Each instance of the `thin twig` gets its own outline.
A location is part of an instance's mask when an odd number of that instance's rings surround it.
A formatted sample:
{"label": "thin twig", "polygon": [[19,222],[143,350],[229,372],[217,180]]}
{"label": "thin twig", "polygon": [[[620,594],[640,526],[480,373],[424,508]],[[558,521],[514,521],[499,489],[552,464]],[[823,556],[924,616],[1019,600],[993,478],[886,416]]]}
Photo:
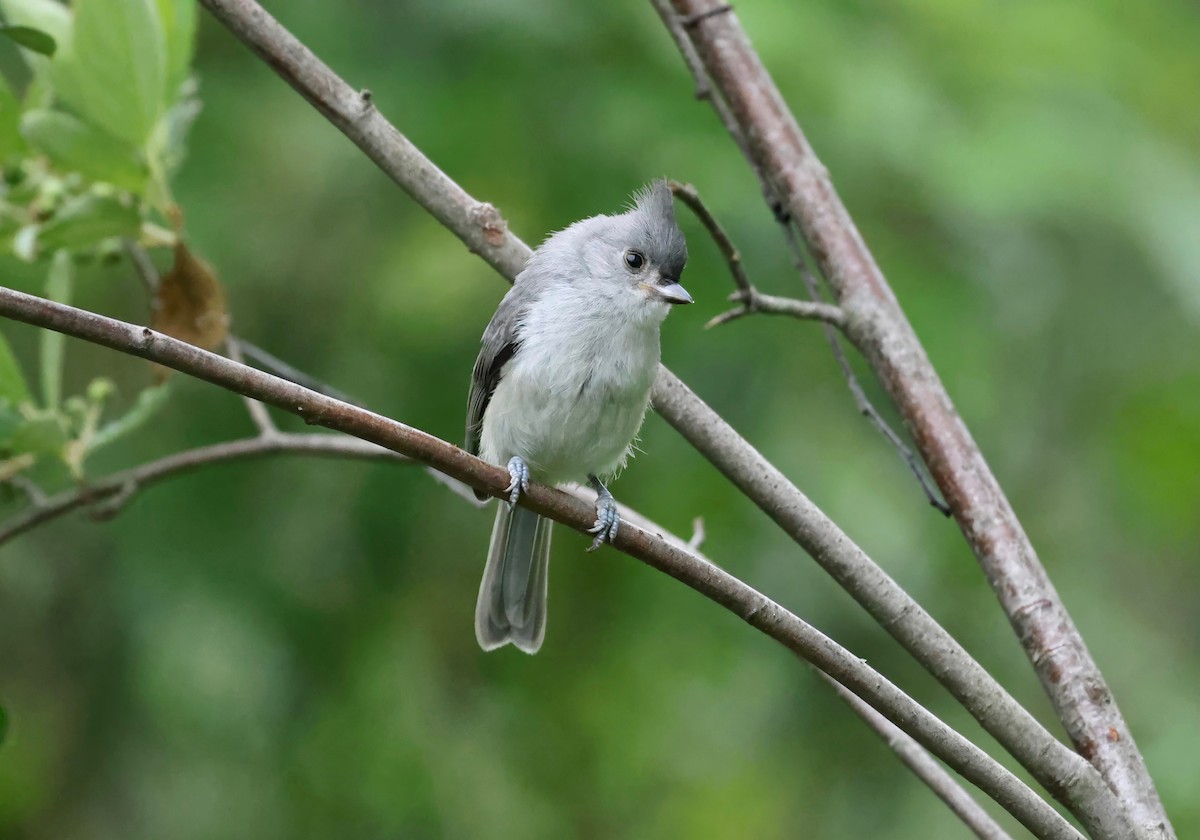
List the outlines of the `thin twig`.
{"label": "thin twig", "polygon": [[124,249],[132,262],[152,304],[156,301],[160,278],[159,273],[144,248],[135,240],[131,238],[126,238],[121,241]]}
{"label": "thin twig", "polygon": [[[242,399],[252,420],[262,436],[269,437],[279,434],[279,429],[273,420],[264,404],[247,396],[243,396]],[[229,357],[236,362],[244,363],[240,340],[231,335],[226,337],[226,346]]]}
{"label": "thin twig", "polygon": [[[1175,835],[1143,758],[1105,680],[982,453],[963,422],[883,274],[819,160],[734,13],[709,18],[686,32],[710,84],[728,106],[722,116],[732,115],[737,127],[731,134],[765,184],[765,194],[777,196],[778,208],[793,216],[820,269],[852,321],[852,337],[896,405],[922,457],[969,542],[1056,711],[1078,750],[1099,770],[1131,818],[1138,836],[1170,839]],[[674,13],[685,18],[715,8],[711,0],[670,0]],[[1121,836],[1109,823],[1108,836]]]}
{"label": "thin twig", "polygon": [[17,473],[4,479],[3,482],[13,487],[23,493],[32,505],[36,505],[43,504],[47,498],[45,493],[37,483],[22,473]]}
{"label": "thin twig", "polygon": [[738,302],[742,305],[713,318],[705,326],[706,330],[752,313],[778,314],[809,320],[819,320],[841,329],[845,328],[845,316],[839,307],[819,301],[803,301],[761,294],[750,280],[742,264],[740,253],[722,226],[703,201],[693,185],[670,180],[669,184],[673,194],[691,210],[706,229],[725,259],[737,289],[728,299]]}
{"label": "thin twig", "polygon": [[749,293],[753,291],[754,287],[742,265],[740,252],[733,243],[725,230],[704,202],[693,184],[670,180],[668,183],[673,195],[689,208],[706,229],[722,254],[726,261],[737,289],[742,292]]}
{"label": "thin twig", "polygon": [[238,344],[245,357],[263,369],[310,389],[342,401],[362,407],[362,403],[341,390],[302,371],[242,337],[237,337]]}
{"label": "thin twig", "polygon": [[753,314],[764,314],[783,315],[802,320],[817,320],[832,328],[844,327],[845,319],[844,313],[836,306],[822,302],[807,301],[764,294],[752,286],[748,291],[738,290],[728,296],[728,300],[740,303],[740,306],[720,314],[711,319],[704,325],[704,329],[710,329]]}
{"label": "thin twig", "polygon": [[117,516],[139,491],[140,485],[138,481],[131,477],[124,482],[117,485],[115,491],[102,500],[96,500],[87,487],[79,491],[86,499],[91,501],[92,505],[87,513],[96,522],[108,522]]}
{"label": "thin twig", "polygon": [[721,251],[730,269],[737,290],[728,297],[742,305],[718,315],[705,324],[706,330],[752,314],[773,314],[823,322],[824,332],[834,357],[845,379],[860,414],[864,415],[896,450],[916,477],[928,502],[945,516],[952,513],[930,482],[913,452],[877,411],[864,392],[842,348],[839,332],[845,331],[847,324],[846,313],[841,307],[821,301],[818,283],[807,265],[802,247],[796,238],[786,212],[778,214],[795,266],[800,272],[810,298],[806,301],[763,294],[757,290],[742,266],[740,253],[693,185],[671,181],[670,186],[675,195],[697,216]]}
{"label": "thin twig", "polygon": [[[720,568],[630,523],[618,533],[614,547],[673,577],[727,609],[848,687],[997,801],[1038,837],[1060,840],[1081,840],[1082,835],[1017,777],[852,654],[790,612]],[[324,395],[149,329],[0,287],[0,315],[46,329],[50,329],[154,362],[301,416],[307,422],[350,434],[432,467],[497,498],[508,496],[509,473],[423,431]],[[573,496],[542,485],[530,485],[519,504],[584,533],[594,524],[594,507]],[[265,445],[275,438],[255,438]]]}
{"label": "thin twig", "polygon": [[825,674],[818,672],[820,677],[833,688],[841,699],[852,707],[912,772],[933,791],[968,828],[981,840],[1012,840],[1011,836],[970,795],[923,747],[848,689]]}
{"label": "thin twig", "polygon": [[[846,381],[859,413],[866,417],[893,447],[917,479],[930,505],[947,517],[951,516],[952,512],[928,477],[919,460],[897,432],[893,430],[867,397],[845,354],[839,334],[827,326],[824,331],[832,353]],[[799,272],[810,297],[816,300],[820,295],[819,285],[806,260],[804,248],[798,240],[790,220],[786,214],[781,213],[778,217],[796,268]]]}
{"label": "thin twig", "polygon": [[[1127,824],[1117,801],[1093,767],[1058,741],[917,603],[789,480],[669,370],[660,366],[652,395],[655,408],[671,425],[830,574],[1030,772],[1089,826],[1122,826]],[[530,249],[509,230],[495,208],[472,197],[428,159],[387,120],[257,4],[246,0],[201,0],[206,7],[437,220],[512,283],[530,255]]]}
{"label": "thin twig", "polygon": [[695,517],[693,520],[693,533],[687,544],[688,548],[693,551],[698,551],[705,541],[707,536],[704,521],[702,517]]}
{"label": "thin twig", "polygon": [[385,460],[409,463],[406,459],[383,447],[354,438],[322,434],[294,434],[281,432],[271,436],[260,436],[216,444],[180,452],[43,499],[40,503],[31,505],[0,527],[0,545],[44,523],[88,505],[100,505],[98,518],[111,518],[141,490],[172,476],[214,464],[278,454]]}

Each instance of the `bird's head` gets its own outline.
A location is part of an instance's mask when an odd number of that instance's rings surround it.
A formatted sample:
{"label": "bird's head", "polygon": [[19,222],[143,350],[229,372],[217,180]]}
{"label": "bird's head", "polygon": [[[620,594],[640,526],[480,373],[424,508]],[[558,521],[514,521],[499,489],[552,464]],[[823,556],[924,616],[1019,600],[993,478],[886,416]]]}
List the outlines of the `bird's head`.
{"label": "bird's head", "polygon": [[584,259],[593,280],[603,285],[609,295],[622,297],[632,294],[665,316],[668,305],[692,303],[692,298],[679,282],[687,260],[686,242],[675,218],[673,195],[665,180],[659,179],[636,193],[631,208],[623,214],[612,216],[598,216],[586,221],[587,231]]}

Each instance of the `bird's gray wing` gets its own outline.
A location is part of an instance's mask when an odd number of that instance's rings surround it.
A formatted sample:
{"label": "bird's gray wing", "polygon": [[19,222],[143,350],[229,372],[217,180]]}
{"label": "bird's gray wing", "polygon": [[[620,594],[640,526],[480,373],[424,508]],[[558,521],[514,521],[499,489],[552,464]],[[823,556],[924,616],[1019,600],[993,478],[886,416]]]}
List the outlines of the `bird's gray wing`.
{"label": "bird's gray wing", "polygon": [[482,346],[473,370],[468,405],[465,448],[473,455],[478,455],[483,417],[491,397],[501,378],[503,367],[518,353],[520,342],[516,333],[529,302],[528,298],[515,288],[503,299],[482,337]]}

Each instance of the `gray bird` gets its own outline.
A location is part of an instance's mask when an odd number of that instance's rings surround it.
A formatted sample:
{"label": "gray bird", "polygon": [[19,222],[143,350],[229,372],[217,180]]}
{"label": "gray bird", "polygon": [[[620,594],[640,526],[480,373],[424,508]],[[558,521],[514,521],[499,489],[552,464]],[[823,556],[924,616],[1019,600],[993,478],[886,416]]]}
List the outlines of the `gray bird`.
{"label": "gray bird", "polygon": [[633,207],[622,215],[590,217],[550,236],[534,253],[488,324],[473,372],[468,406],[466,450],[509,471],[509,500],[497,512],[476,609],[475,625],[478,642],[485,651],[510,643],[528,654],[536,653],[544,640],[551,522],[515,504],[531,480],[549,484],[587,481],[598,493],[592,550],[616,537],[620,520],[616,503],[603,482],[622,470],[644,418],[660,356],[660,326],[673,305],[693,302],[679,281],[687,259],[686,243],[675,218],[672,192],[662,179],[635,194]]}

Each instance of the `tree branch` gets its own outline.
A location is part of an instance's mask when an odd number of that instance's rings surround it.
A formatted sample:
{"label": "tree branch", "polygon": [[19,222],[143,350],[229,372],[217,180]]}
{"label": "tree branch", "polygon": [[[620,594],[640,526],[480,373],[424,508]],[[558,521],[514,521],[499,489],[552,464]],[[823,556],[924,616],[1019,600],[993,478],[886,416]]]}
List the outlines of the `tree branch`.
{"label": "tree branch", "polygon": [[819,671],[821,676],[836,692],[887,744],[907,767],[937,795],[947,806],[981,840],[1013,840],[1010,836],[923,747],[844,686]]}
{"label": "tree branch", "polygon": [[[867,397],[845,354],[840,336],[825,326],[825,334],[836,362],[842,372],[860,414],[868,419],[875,427],[893,446],[917,479],[930,505],[949,518],[952,513],[950,507],[941,499],[936,488],[932,486],[920,462],[906,443],[890,426]],[[808,265],[803,248],[798,241],[789,216],[781,212],[778,217],[795,266],[799,272],[811,298],[816,299],[820,296],[819,285]]]}
{"label": "tree branch", "polygon": [[845,316],[839,307],[816,300],[806,301],[761,294],[750,280],[742,266],[740,253],[692,185],[671,180],[670,187],[675,196],[691,209],[707,230],[725,259],[737,289],[728,299],[739,302],[741,306],[713,318],[705,326],[706,330],[752,313],[779,314],[807,320],[818,320],[839,329],[845,329]]}
{"label": "tree branch", "polygon": [[94,483],[56,494],[33,503],[0,528],[0,545],[44,523],[82,507],[101,504],[100,518],[110,518],[140,490],[176,475],[214,464],[280,454],[294,454],[327,457],[408,461],[390,450],[358,439],[321,434],[276,433],[207,446],[185,451],[109,476]]}
{"label": "tree branch", "polygon": [[[655,409],[790,536],[816,559],[856,600],[971,712],[973,716],[1094,834],[1106,826],[1112,829],[1107,836],[1118,837],[1127,823],[1119,804],[1090,765],[1052,736],[931,617],[779,471],[665,367],[660,367],[653,394]],[[493,206],[476,201],[425,157],[372,107],[363,110],[360,96],[252,0],[201,0],[202,4],[335,125],[429,213],[512,282],[531,252],[508,228]]]}
{"label": "tree branch", "polygon": [[[776,603],[718,567],[630,523],[619,532],[614,547],[671,576],[729,610],[855,692],[1002,805],[1037,836],[1057,840],[1080,840],[1081,836],[1067,821],[1008,770],[931,714],[861,660]],[[0,288],[0,315],[79,338],[171,368],[302,417],[306,422],[349,434],[436,469],[498,498],[507,496],[508,472],[422,431],[358,407],[334,399],[151,330],[5,288]],[[535,484],[523,495],[520,504],[583,533],[593,525],[594,507],[562,491]],[[254,439],[266,442],[275,439],[270,435]],[[127,484],[114,483],[116,494]]]}
{"label": "tree branch", "polygon": [[687,32],[707,75],[732,114],[749,159],[796,222],[848,318],[847,330],[897,405],[927,466],[953,511],[1056,710],[1078,750],[1097,767],[1147,837],[1173,837],[1173,832],[1144,762],[1111,693],[982,454],[960,418],[917,337],[819,161],[733,12],[699,18],[718,7],[710,0],[671,0],[676,15],[700,21]]}
{"label": "tree branch", "polygon": [[[258,401],[243,395],[242,399],[252,420],[259,431],[261,437],[271,437],[279,434],[279,430],[265,405]],[[240,340],[231,335],[226,338],[226,347],[229,358],[238,363],[244,363]]]}
{"label": "tree branch", "polygon": [[[787,315],[801,319],[820,320],[828,343],[861,415],[867,418],[893,447],[916,477],[929,503],[946,517],[952,512],[932,486],[913,452],[883,418],[868,399],[843,350],[839,333],[846,328],[846,316],[840,307],[821,301],[819,287],[808,266],[786,213],[777,214],[796,267],[809,293],[810,302],[761,294],[749,279],[741,265],[740,254],[692,185],[671,181],[671,189],[700,219],[726,258],[737,289],[728,299],[741,302],[741,306],[716,316],[705,325],[705,330],[756,313]],[[694,72],[703,72],[702,68],[693,68]]]}

